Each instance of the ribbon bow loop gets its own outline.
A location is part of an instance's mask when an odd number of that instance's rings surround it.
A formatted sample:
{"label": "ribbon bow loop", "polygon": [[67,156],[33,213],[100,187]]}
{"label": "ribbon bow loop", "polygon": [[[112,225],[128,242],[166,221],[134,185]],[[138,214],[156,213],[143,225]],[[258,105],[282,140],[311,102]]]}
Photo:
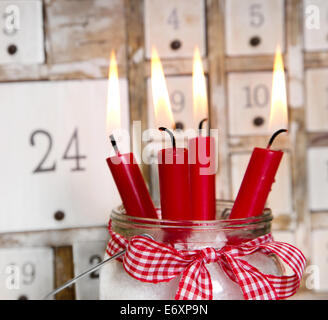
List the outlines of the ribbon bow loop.
{"label": "ribbon bow loop", "polygon": [[[181,275],[175,299],[213,299],[213,288],[210,274],[205,265],[211,263],[216,263],[230,279],[239,285],[245,299],[284,299],[294,294],[299,286],[305,266],[306,260],[301,251],[289,244],[280,242],[275,242],[270,234],[262,236],[236,246],[227,245],[219,250],[209,247],[198,250],[177,250],[171,246],[140,236],[134,236],[128,241],[122,236],[114,232],[109,224],[109,231],[112,237],[107,246],[107,253],[112,256],[120,249],[126,249],[123,261],[123,266],[127,273],[136,279],[145,282],[157,283],[169,281]],[[242,258],[257,251],[265,255],[275,254],[293,270],[294,274],[290,276],[279,276],[264,274]]]}

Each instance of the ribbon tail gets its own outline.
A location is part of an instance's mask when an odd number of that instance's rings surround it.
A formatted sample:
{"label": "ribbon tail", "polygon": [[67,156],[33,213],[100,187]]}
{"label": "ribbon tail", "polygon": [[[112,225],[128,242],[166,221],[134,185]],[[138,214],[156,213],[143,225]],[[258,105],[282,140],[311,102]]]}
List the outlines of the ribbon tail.
{"label": "ribbon tail", "polygon": [[[274,287],[269,280],[266,275],[262,273],[256,268],[252,266],[244,260],[236,259],[226,255],[227,262],[228,262],[234,275],[235,275],[235,280],[239,285],[242,290],[243,294],[245,300],[276,300],[278,297],[277,293]],[[226,269],[223,270],[227,273]]]}
{"label": "ribbon tail", "polygon": [[278,299],[284,299],[289,297],[296,293],[297,289],[299,288],[302,277],[305,267],[306,263],[306,259],[300,250],[293,246],[289,244],[280,242],[273,242],[263,246],[265,250],[268,250],[276,255],[293,270],[294,274],[287,276],[282,276],[278,277],[273,275],[268,275],[267,277],[275,288],[278,295]]}
{"label": "ribbon tail", "polygon": [[175,298],[177,300],[213,300],[213,288],[211,279],[210,274],[205,265],[203,261],[201,260],[196,260],[189,264],[189,265],[184,271],[180,280],[178,289]]}

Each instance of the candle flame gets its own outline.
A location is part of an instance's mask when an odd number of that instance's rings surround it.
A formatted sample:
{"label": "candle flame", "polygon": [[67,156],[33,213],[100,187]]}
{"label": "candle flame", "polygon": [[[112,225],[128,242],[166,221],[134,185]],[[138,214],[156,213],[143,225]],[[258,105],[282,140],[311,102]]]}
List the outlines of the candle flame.
{"label": "candle flame", "polygon": [[284,67],[282,56],[279,45],[277,46],[274,63],[274,68],[272,85],[271,106],[270,119],[269,124],[269,128],[270,132],[274,132],[280,129],[287,129],[288,125],[288,117],[287,104],[286,87]]}
{"label": "candle flame", "polygon": [[169,96],[167,88],[164,74],[162,66],[156,49],[153,46],[152,50],[151,67],[151,79],[152,93],[153,103],[155,111],[155,118],[157,127],[161,127],[174,128],[175,124],[172,112]]}
{"label": "candle flame", "polygon": [[121,129],[121,124],[120,101],[120,96],[119,83],[118,74],[117,63],[114,51],[111,52],[109,71],[108,80],[107,103],[107,130],[111,132],[117,129]]}
{"label": "candle flame", "polygon": [[208,103],[207,94],[206,81],[205,77],[201,58],[200,53],[198,47],[195,47],[194,53],[193,64],[193,75],[192,79],[193,93],[193,106],[194,120],[196,123],[197,128],[198,125],[203,119],[208,117]]}

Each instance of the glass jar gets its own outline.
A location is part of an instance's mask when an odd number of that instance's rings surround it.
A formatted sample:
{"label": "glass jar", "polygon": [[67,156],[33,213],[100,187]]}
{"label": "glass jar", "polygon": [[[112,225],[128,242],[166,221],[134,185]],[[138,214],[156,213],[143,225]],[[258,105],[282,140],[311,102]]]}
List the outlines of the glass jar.
{"label": "glass jar", "polygon": [[[128,239],[135,235],[148,234],[157,241],[172,245],[177,249],[187,249],[192,250],[212,247],[219,249],[228,244],[234,245],[257,238],[270,232],[271,228],[272,215],[270,209],[265,209],[262,215],[257,217],[230,220],[228,219],[233,203],[229,201],[217,201],[217,207],[216,220],[206,221],[183,221],[161,220],[134,217],[126,215],[124,210],[120,208],[113,210],[111,216],[113,230]],[[142,282],[133,278],[124,269],[121,261],[115,260],[103,266],[100,272],[100,299],[111,300],[137,300],[167,300],[174,299],[179,284],[180,276],[170,281],[156,284]],[[210,274],[213,286],[213,299],[217,300],[232,299],[243,299],[243,295],[239,286],[228,277],[217,263],[210,263],[205,265]],[[242,258],[264,273],[276,275],[282,275],[283,269],[275,255],[267,256],[257,252]],[[105,258],[109,258],[106,253]],[[158,212],[160,218],[160,210]]]}

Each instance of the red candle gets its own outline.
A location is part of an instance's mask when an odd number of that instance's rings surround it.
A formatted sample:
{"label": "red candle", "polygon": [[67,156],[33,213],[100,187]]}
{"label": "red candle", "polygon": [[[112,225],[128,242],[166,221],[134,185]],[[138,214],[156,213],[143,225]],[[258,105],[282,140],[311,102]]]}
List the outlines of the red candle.
{"label": "red candle", "polygon": [[[214,220],[216,215],[216,206],[215,183],[215,141],[213,137],[205,136],[199,136],[189,140],[189,164],[190,176],[191,198],[191,202],[192,220]],[[203,120],[200,125],[200,130],[203,122]]]}
{"label": "red candle", "polygon": [[276,52],[274,64],[274,69],[272,85],[271,108],[269,126],[270,131],[275,132],[270,140],[267,149],[255,148],[250,160],[239,191],[230,215],[230,219],[244,218],[261,215],[264,209],[266,201],[268,196],[281,160],[283,155],[283,151],[273,151],[270,148],[276,136],[283,132],[288,132],[284,129],[276,130],[282,127],[287,127],[288,122],[287,101],[285,82],[285,78],[283,61],[279,46],[278,45]]}
{"label": "red candle", "polygon": [[162,127],[159,129],[170,134],[172,142],[172,148],[163,149],[159,151],[158,156],[159,181],[161,205],[162,219],[181,220],[191,220],[190,199],[189,170],[188,163],[188,150],[185,148],[176,148],[174,135],[167,129]]}
{"label": "red candle", "polygon": [[193,115],[195,123],[199,128],[199,136],[189,140],[189,161],[192,217],[193,220],[211,220],[215,219],[216,210],[215,191],[215,139],[208,136],[201,136],[203,122],[207,120],[208,114],[208,105],[206,81],[199,49],[195,46],[193,62],[193,74],[192,78],[193,96]]}
{"label": "red candle", "polygon": [[[148,218],[158,218],[152,201],[138,165],[132,153],[121,154],[118,149],[113,135],[111,133],[110,139],[116,153],[116,155],[107,159],[107,163],[114,179],[127,214],[133,216]],[[121,129],[120,99],[120,95],[117,65],[114,51],[113,53],[112,51],[110,63],[109,72],[107,107],[107,128],[114,132],[115,129]]]}
{"label": "red candle", "polygon": [[133,216],[147,218],[157,218],[156,211],[146,185],[139,167],[134,157],[133,153],[120,154],[118,150],[113,136],[111,136],[111,142],[116,152],[115,156],[107,158],[106,160],[111,172],[117,187],[127,214]]}
{"label": "red candle", "polygon": [[276,132],[272,137],[266,149],[260,148],[255,148],[253,152],[246,171],[233,207],[230,215],[230,219],[244,218],[261,215],[263,211],[275,177],[277,171],[283,155],[283,151],[275,151],[270,149],[272,143],[274,139],[279,133],[288,131],[283,129]]}

